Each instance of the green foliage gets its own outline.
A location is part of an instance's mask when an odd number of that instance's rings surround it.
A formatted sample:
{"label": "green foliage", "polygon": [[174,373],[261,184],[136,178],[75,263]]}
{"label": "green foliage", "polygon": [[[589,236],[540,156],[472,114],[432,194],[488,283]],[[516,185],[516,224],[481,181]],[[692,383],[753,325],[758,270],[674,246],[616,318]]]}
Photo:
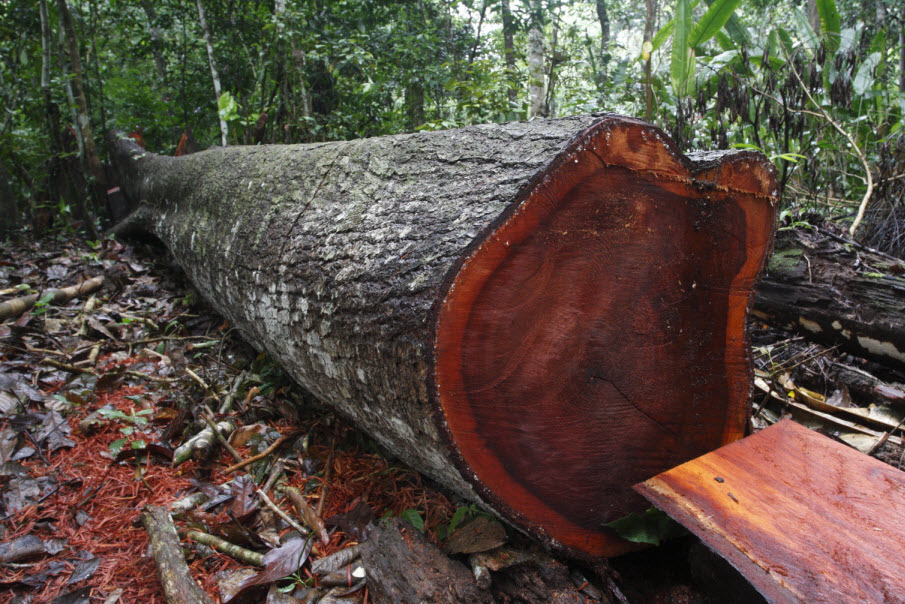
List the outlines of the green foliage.
{"label": "green foliage", "polygon": [[697,23],[696,22],[686,43],[693,49],[713,38],[727,23],[734,13],[741,0],[715,0]]}
{"label": "green foliage", "polygon": [[835,0],[816,0],[821,26],[821,31],[828,51],[832,53],[836,52],[839,48],[841,29],[841,22],[840,17]]}
{"label": "green foliage", "polygon": [[96,411],[99,417],[112,421],[129,424],[120,428],[120,432],[126,436],[130,436],[137,430],[139,430],[147,426],[149,421],[146,416],[151,414],[153,410],[145,409],[138,411],[130,410],[129,415],[123,412],[110,407],[104,407]]}
{"label": "green foliage", "polygon": [[38,299],[34,304],[31,311],[31,314],[37,316],[41,315],[47,312],[50,303],[54,297],[54,293],[48,293]]}
{"label": "green foliage", "polygon": [[677,96],[683,96],[689,93],[689,84],[693,82],[692,78],[695,62],[695,49],[689,43],[693,23],[690,0],[678,0],[677,4],[670,67],[670,76],[673,89]]}
{"label": "green foliage", "polygon": [[424,531],[424,521],[421,515],[417,510],[411,509],[406,509],[400,513],[400,518],[408,522],[417,529],[422,532]]}
{"label": "green foliage", "polygon": [[[507,64],[500,2],[419,0],[287,0],[283,12],[272,2],[244,3],[204,0],[223,93],[214,99],[209,62],[193,1],[94,0],[70,3],[77,29],[92,123],[103,154],[102,131],[112,128],[141,132],[149,150],[171,154],[187,128],[202,147],[220,144],[219,117],[229,124],[229,144],[317,142],[527,118],[527,33],[533,2],[512,0],[513,65]],[[820,115],[826,109],[873,162],[899,126],[905,105],[899,63],[898,25],[905,19],[905,4],[885,1],[888,20],[876,22],[876,4],[818,0],[819,32],[812,29],[799,1],[681,0],[660,3],[656,21],[665,25],[644,45],[645,3],[606,0],[612,35],[602,49],[595,2],[541,1],[546,53],[544,70],[550,116],[607,110],[638,116],[646,113],[646,62],[649,57],[653,118],[686,148],[725,148],[734,142],[755,145],[777,161],[785,185],[812,206],[840,211],[865,188],[863,173],[845,138]],[[31,228],[77,228],[90,180],[82,176],[77,143],[68,130],[72,117],[58,46],[59,26],[55,3],[49,1],[51,38],[48,97],[42,89],[41,21],[34,0],[0,1],[0,159],[3,186],[13,191]]]}

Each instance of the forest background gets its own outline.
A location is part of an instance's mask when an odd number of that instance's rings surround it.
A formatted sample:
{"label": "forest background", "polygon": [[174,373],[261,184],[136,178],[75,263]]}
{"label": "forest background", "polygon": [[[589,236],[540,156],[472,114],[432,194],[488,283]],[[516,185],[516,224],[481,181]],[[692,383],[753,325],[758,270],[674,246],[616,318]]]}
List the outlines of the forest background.
{"label": "forest background", "polygon": [[645,118],[664,128],[683,149],[760,148],[780,169],[785,221],[799,221],[812,210],[843,220],[867,244],[901,256],[905,250],[905,131],[905,0],[645,0],[264,0],[0,0],[0,238],[48,231],[83,231],[95,238],[109,222],[105,192],[115,184],[104,167],[106,130],[122,128],[152,150],[172,155],[216,145],[319,142],[606,110]]}

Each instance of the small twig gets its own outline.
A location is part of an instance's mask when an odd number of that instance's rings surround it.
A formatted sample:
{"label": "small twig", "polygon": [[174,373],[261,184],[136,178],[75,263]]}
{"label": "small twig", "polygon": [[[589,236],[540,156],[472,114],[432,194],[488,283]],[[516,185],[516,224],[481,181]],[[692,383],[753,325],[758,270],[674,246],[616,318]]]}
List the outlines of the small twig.
{"label": "small twig", "polygon": [[72,373],[87,374],[96,376],[97,372],[93,370],[65,363],[48,358],[43,358],[40,364],[48,365]]}
{"label": "small twig", "polygon": [[264,492],[267,492],[271,490],[278,479],[284,468],[284,464],[282,460],[278,460],[273,464],[268,477],[263,486],[261,487]]}
{"label": "small twig", "polygon": [[303,535],[307,535],[310,531],[295,521],[284,512],[268,497],[264,491],[259,488],[256,492],[265,504],[270,509],[286,522],[289,526]]}
{"label": "small twig", "polygon": [[246,466],[270,455],[287,441],[301,433],[301,430],[294,430],[280,437],[264,451],[229,467],[224,470],[224,473],[228,474],[236,471]]}
{"label": "small twig", "polygon": [[222,403],[219,397],[204,381],[204,380],[189,368],[185,367],[185,372],[193,379],[209,394],[219,403]]}
{"label": "small twig", "polygon": [[196,542],[213,548],[238,560],[257,566],[263,566],[263,555],[241,547],[231,543],[213,535],[193,529],[187,532],[186,536],[190,539]]}
{"label": "small twig", "polygon": [[895,427],[890,430],[885,431],[882,435],[867,452],[867,455],[871,455],[884,444],[885,444],[891,435],[897,430],[901,429],[904,424],[905,426],[905,416]]}
{"label": "small twig", "polygon": [[[48,358],[43,358],[40,363],[73,373],[85,374],[89,375],[100,376],[97,371],[87,368],[61,362]],[[119,372],[114,370],[112,373],[117,373],[122,375],[155,382],[171,383],[178,380],[174,378],[164,378],[153,376],[136,371],[130,370]]]}
{"label": "small twig", "polygon": [[240,387],[244,382],[247,375],[247,371],[242,371],[236,378],[233,383],[232,387],[225,397],[219,411],[220,414],[224,414],[229,412]]}
{"label": "small twig", "polygon": [[242,462],[243,458],[222,434],[214,419],[213,415],[207,407],[204,407],[202,411],[202,417],[212,431],[217,439],[223,446],[233,457],[238,462]]}
{"label": "small twig", "polygon": [[839,348],[840,344],[838,344],[833,346],[804,359],[793,365],[787,368],[781,367],[784,371],[788,372],[792,370],[805,363],[827,354]]}

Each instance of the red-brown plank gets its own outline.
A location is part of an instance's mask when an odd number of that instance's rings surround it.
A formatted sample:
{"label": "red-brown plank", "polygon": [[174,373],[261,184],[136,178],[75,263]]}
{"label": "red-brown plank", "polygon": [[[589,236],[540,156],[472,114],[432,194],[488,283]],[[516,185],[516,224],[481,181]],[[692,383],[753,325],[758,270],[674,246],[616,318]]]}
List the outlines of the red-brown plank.
{"label": "red-brown plank", "polygon": [[737,568],[767,599],[773,602],[843,603],[848,602],[904,602],[905,594],[905,473],[788,420],[672,469],[636,486],[640,493],[694,533]]}

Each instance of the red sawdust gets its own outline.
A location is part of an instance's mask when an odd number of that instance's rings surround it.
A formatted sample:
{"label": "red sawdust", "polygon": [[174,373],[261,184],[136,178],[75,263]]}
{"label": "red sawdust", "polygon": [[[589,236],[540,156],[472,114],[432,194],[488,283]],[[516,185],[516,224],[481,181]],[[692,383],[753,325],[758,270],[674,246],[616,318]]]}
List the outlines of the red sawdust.
{"label": "red sawdust", "polygon": [[[64,586],[71,569],[49,578],[46,584],[32,592],[36,602],[50,602],[62,592],[92,585],[92,601],[99,602],[118,587],[124,589],[120,602],[165,603],[152,558],[148,554],[147,534],[137,520],[143,505],[167,505],[191,488],[189,478],[198,468],[189,461],[176,470],[158,460],[140,465],[146,487],[137,475],[134,463],[114,463],[109,456],[109,444],[123,436],[118,429],[123,425],[111,421],[101,431],[85,437],[77,428],[78,416],[70,420],[76,447],[49,455],[50,467],[35,459],[26,466],[33,478],[50,474],[59,482],[77,481],[75,487],[62,487],[42,503],[28,507],[6,521],[8,540],[30,533],[42,538],[67,538],[69,552],[85,550],[102,560],[94,575],[82,583]],[[330,469],[310,477],[291,476],[289,482],[309,493],[309,503],[316,507],[320,497],[325,497],[322,519],[344,513],[359,499],[367,503],[378,518],[387,513],[397,515],[408,509],[418,510],[425,522],[425,534],[436,542],[438,527],[448,522],[455,509],[445,496],[423,486],[420,474],[395,466],[377,455],[364,453],[356,447],[342,450],[313,445],[310,454]],[[225,556],[219,555],[190,563],[195,579],[216,602],[220,602],[216,582],[221,571],[239,569],[242,565]],[[124,397],[145,394],[144,387],[121,387],[113,393],[99,393],[94,409],[109,404],[127,414],[140,410],[134,401]],[[22,570],[0,569],[0,582],[9,584],[45,569],[52,561],[66,558],[65,551]],[[328,546],[316,545],[314,557],[326,556],[355,542],[340,530],[333,532]],[[224,482],[234,477],[218,471],[235,462],[222,450],[214,462],[213,482]],[[320,435],[320,442],[334,441],[349,428],[338,427],[333,435]],[[80,510],[91,517],[81,528],[76,521],[76,513]],[[291,517],[295,514],[288,501],[275,500]],[[13,593],[0,593],[0,604],[12,601]],[[55,531],[37,524],[52,518]],[[284,433],[289,427],[280,421],[276,427]],[[252,452],[242,447],[242,456],[250,456]]]}
{"label": "red sawdust", "polygon": [[[40,504],[27,507],[6,522],[9,531],[7,539],[33,533],[43,539],[64,537],[69,551],[86,550],[101,560],[93,576],[81,583],[62,588],[70,573],[64,572],[48,579],[45,585],[34,592],[36,602],[49,602],[61,592],[89,585],[93,587],[92,600],[100,601],[117,587],[124,589],[121,602],[164,603],[152,558],[145,557],[148,541],[144,529],[135,522],[144,504],[166,505],[189,487],[189,480],[177,474],[172,468],[155,463],[142,465],[142,473],[151,491],[139,480],[134,465],[112,462],[109,458],[109,444],[122,437],[116,424],[110,423],[103,430],[90,436],[82,435],[76,427],[78,417],[70,419],[76,446],[68,450],[60,450],[49,456],[50,466],[46,467],[37,460],[27,466],[32,476],[53,475],[58,482],[78,480],[80,486],[69,488],[63,487]],[[98,407],[110,404],[127,414],[136,404],[123,397],[142,394],[145,389],[138,387],[124,387],[112,393],[99,394]],[[28,569],[15,572],[0,570],[0,581],[8,583],[39,572],[54,560],[64,559],[64,551]],[[79,509],[91,517],[82,527],[75,520]],[[55,531],[36,526],[37,521],[51,519]],[[13,593],[0,594],[0,603],[12,601]]]}
{"label": "red sawdust", "polygon": [[[325,493],[322,518],[326,519],[345,513],[356,500],[360,499],[368,504],[378,519],[386,514],[398,516],[407,509],[417,510],[424,520],[425,533],[432,541],[437,542],[437,529],[448,522],[455,508],[444,495],[424,486],[420,475],[413,471],[390,464],[387,460],[377,455],[365,453],[356,448],[349,450],[330,452],[327,448],[312,448],[312,454],[330,462],[330,468],[324,483],[324,474],[290,482],[304,491],[308,490],[321,496]],[[328,555],[346,546],[349,539],[339,530],[332,535],[329,546],[321,549],[321,555]],[[317,506],[318,501],[313,499],[308,502]]]}

